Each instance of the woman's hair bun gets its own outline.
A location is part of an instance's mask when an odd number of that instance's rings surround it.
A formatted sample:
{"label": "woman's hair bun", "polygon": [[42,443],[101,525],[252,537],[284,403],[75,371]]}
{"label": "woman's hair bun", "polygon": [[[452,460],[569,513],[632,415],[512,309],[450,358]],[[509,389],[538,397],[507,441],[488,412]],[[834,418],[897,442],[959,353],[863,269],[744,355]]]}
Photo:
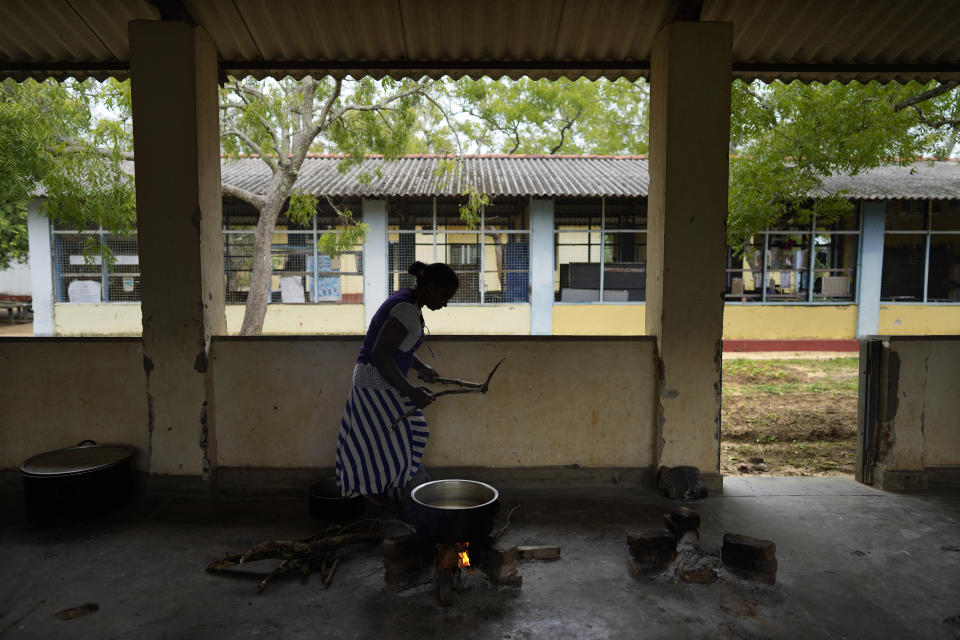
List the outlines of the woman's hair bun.
{"label": "woman's hair bun", "polygon": [[416,261],[410,265],[408,269],[408,273],[415,276],[419,278],[426,272],[427,266],[424,262]]}

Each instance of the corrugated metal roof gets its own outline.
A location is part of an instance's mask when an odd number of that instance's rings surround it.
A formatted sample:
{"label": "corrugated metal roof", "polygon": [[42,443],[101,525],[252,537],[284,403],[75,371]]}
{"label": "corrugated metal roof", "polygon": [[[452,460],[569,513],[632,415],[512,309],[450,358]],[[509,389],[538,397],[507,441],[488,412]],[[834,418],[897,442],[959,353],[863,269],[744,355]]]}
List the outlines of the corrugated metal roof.
{"label": "corrugated metal roof", "polygon": [[[295,189],[333,197],[405,197],[460,196],[469,185],[488,195],[502,197],[629,197],[646,196],[648,188],[647,159],[638,157],[482,155],[464,157],[463,174],[459,179],[455,171],[438,173],[442,156],[409,156],[391,162],[378,157],[366,159],[360,167],[352,167],[342,174],[338,168],[344,159],[340,156],[312,156],[304,161],[295,184]],[[223,183],[262,194],[270,177],[270,169],[256,157],[224,162],[222,169]],[[370,178],[366,183],[361,178],[362,174]]]}
{"label": "corrugated metal roof", "polygon": [[[657,32],[673,19],[678,0],[342,0],[319,2],[290,0],[180,0],[190,16],[210,34],[218,50],[224,71],[237,76],[334,75],[450,76],[619,77],[635,78],[648,75],[652,40]],[[734,23],[734,75],[749,79],[841,80],[960,78],[960,0],[703,0],[699,19]],[[127,76],[129,66],[128,21],[137,19],[158,20],[161,12],[148,0],[5,0],[0,3],[0,77]]]}
{"label": "corrugated metal roof", "polygon": [[[640,157],[484,155],[464,157],[465,180],[438,180],[436,172],[440,158],[436,156],[410,156],[391,161],[373,157],[341,174],[338,169],[342,156],[315,156],[306,158],[294,188],[332,197],[439,197],[458,196],[469,183],[492,197],[647,197],[649,184],[648,159]],[[845,191],[850,199],[960,199],[960,161],[924,162],[906,165],[881,167],[853,176],[835,176],[824,179],[824,190],[815,195]],[[235,161],[224,161],[221,179],[227,184],[257,193],[263,193],[270,176],[270,169],[257,158],[246,158]],[[368,183],[360,180],[361,173],[370,176]]]}
{"label": "corrugated metal roof", "polygon": [[942,161],[940,162],[917,162],[902,166],[885,166],[876,168],[854,176],[833,176],[823,180],[824,188],[823,193],[847,192],[846,197],[853,199],[880,200],[895,199],[960,199],[960,161]]}

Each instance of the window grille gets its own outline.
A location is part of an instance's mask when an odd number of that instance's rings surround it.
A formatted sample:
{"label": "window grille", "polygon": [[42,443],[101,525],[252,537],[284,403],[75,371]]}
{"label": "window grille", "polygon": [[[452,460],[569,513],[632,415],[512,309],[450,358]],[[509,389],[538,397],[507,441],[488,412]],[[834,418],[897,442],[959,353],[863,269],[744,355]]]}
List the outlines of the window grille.
{"label": "window grille", "polygon": [[828,224],[812,219],[809,223],[799,224],[786,219],[774,228],[757,233],[742,247],[736,250],[728,248],[726,274],[726,302],[793,304],[815,303],[832,304],[854,302],[856,294],[856,281],[859,250],[859,218],[854,215],[837,222]]}
{"label": "window grille", "polygon": [[[141,283],[136,232],[126,235],[109,234],[102,229],[79,230],[55,226],[52,233],[55,289],[54,293],[56,302],[123,303],[139,302],[141,298]],[[114,259],[111,265],[99,255],[93,255],[92,251],[97,242],[103,243],[112,251]]]}
{"label": "window grille", "polygon": [[611,201],[602,199],[555,204],[554,302],[613,302],[620,303],[645,301],[646,274],[646,209],[644,201]]}
{"label": "window grille", "polygon": [[[357,245],[335,257],[320,253],[316,243],[327,230],[320,228],[315,217],[310,229],[300,229],[279,225],[274,230],[271,242],[271,259],[272,265],[270,303],[363,304],[362,245]],[[245,304],[252,276],[255,225],[233,224],[224,228],[224,267],[226,282],[226,304]]]}
{"label": "window grille", "polygon": [[919,303],[960,303],[960,203],[949,200],[924,201],[914,200],[888,201],[885,219],[883,266],[881,281],[881,300],[888,302]]}
{"label": "window grille", "polygon": [[450,304],[492,304],[529,302],[529,230],[524,228],[524,203],[520,201],[499,200],[485,206],[478,229],[469,229],[460,218],[458,201],[434,198],[427,200],[404,200],[391,205],[388,223],[388,287],[391,294],[402,288],[415,286],[415,278],[406,272],[414,261],[447,263],[458,275],[461,284]]}

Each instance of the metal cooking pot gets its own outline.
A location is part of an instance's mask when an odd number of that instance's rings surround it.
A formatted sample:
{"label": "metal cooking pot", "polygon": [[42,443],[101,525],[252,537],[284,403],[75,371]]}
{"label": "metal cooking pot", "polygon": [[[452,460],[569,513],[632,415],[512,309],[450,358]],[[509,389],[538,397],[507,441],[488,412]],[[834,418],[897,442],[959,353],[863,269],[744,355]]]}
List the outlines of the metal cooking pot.
{"label": "metal cooking pot", "polygon": [[485,537],[491,532],[499,507],[499,493],[493,486],[481,482],[459,479],[448,479],[429,482],[417,486],[411,493],[411,513],[416,530],[420,536],[434,542],[443,543],[466,542]]}
{"label": "metal cooking pot", "polygon": [[98,444],[91,440],[84,440],[76,446],[42,453],[28,459],[20,468],[23,481],[25,510],[28,520],[40,523],[65,523],[79,521],[102,514],[124,503],[136,492],[137,477],[132,464],[134,447],[124,444]]}
{"label": "metal cooking pot", "polygon": [[348,498],[342,497],[335,477],[329,476],[311,484],[308,489],[310,514],[314,517],[323,520],[349,520],[360,516],[364,509],[364,499],[359,496]]}

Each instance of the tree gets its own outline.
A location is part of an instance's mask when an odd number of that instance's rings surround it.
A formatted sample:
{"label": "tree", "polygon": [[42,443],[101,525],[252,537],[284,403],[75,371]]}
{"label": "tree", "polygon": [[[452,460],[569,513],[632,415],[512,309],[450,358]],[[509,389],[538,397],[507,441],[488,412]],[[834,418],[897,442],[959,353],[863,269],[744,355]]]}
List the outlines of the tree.
{"label": "tree", "polygon": [[573,154],[631,155],[645,153],[648,148],[648,85],[643,81],[630,82],[622,79],[613,82],[605,80],[590,81],[584,78],[573,81],[564,78],[554,81],[523,78],[518,81],[462,78],[448,86],[444,99],[460,117],[460,128],[464,137],[472,142],[477,152]]}
{"label": "tree", "polygon": [[[93,80],[58,82],[52,80],[15,82],[9,79],[0,82],[0,269],[14,261],[25,261],[27,253],[26,205],[39,190],[45,194],[46,214],[61,223],[79,228],[101,227],[110,232],[120,234],[131,232],[135,221],[134,189],[132,176],[123,171],[123,162],[132,157],[129,84],[110,80],[101,84]],[[100,253],[95,237],[91,236],[83,251],[89,256]],[[98,117],[97,110],[109,113],[109,117]]]}
{"label": "tree", "polygon": [[[272,271],[270,244],[277,218],[286,205],[286,216],[295,223],[306,223],[315,213],[318,199],[312,194],[295,190],[295,180],[310,148],[335,149],[348,155],[341,165],[342,169],[361,164],[368,153],[377,153],[393,159],[407,150],[418,112],[431,88],[430,81],[394,80],[388,78],[378,82],[368,78],[350,82],[329,78],[318,80],[308,76],[298,81],[288,78],[280,81],[262,82],[230,78],[221,91],[221,131],[225,155],[232,158],[254,154],[270,168],[272,175],[263,195],[224,184],[223,193],[248,203],[260,212],[254,239],[252,276],[240,335],[253,335],[261,333],[269,296]],[[342,224],[337,233],[327,233],[321,241],[325,253],[334,254],[362,240],[365,229],[353,219],[351,211],[338,209]]]}
{"label": "tree", "polygon": [[853,175],[883,164],[907,164],[921,157],[948,157],[953,149],[960,126],[960,91],[956,90],[957,83],[862,84],[775,82],[768,85],[735,81],[732,87],[730,181],[729,190],[728,243],[733,247],[741,246],[752,234],[773,224],[786,215],[798,223],[808,222],[812,216],[830,222],[850,213],[854,207],[841,192],[811,199],[810,194],[823,190],[823,178],[839,174]]}

